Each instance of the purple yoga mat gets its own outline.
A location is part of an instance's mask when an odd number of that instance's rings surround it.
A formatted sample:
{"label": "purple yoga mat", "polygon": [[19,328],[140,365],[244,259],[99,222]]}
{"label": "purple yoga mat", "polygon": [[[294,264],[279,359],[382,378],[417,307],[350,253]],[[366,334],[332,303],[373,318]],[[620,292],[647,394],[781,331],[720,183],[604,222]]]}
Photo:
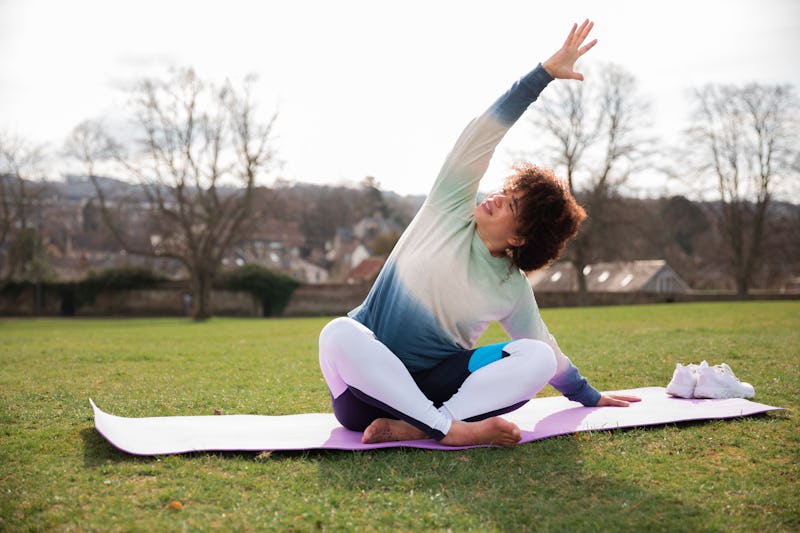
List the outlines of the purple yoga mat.
{"label": "purple yoga mat", "polygon": [[[444,446],[431,439],[374,444],[361,444],[361,433],[342,428],[331,413],[314,413],[274,416],[250,415],[188,416],[125,418],[102,412],[90,398],[97,431],[119,450],[136,455],[163,455],[202,451],[242,451],[323,449],[360,450],[402,446],[428,449],[451,450],[470,448]],[[569,433],[645,426],[695,420],[733,418],[782,409],[742,399],[701,400],[672,398],[662,387],[650,387],[617,392],[640,396],[643,400],[626,408],[610,407],[584,407],[561,396],[534,399],[518,410],[502,416],[520,426],[523,443]]]}

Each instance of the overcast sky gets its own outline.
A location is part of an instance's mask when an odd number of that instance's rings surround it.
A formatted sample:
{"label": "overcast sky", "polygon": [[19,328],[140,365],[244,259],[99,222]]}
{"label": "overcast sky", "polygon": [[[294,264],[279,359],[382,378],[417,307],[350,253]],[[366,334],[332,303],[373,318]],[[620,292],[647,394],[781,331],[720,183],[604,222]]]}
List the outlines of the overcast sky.
{"label": "overcast sky", "polygon": [[[800,0],[675,0],[657,3],[638,0],[536,1],[407,0],[403,2],[296,0],[287,1],[203,0],[0,0],[0,131],[59,147],[75,125],[89,118],[115,123],[128,95],[121,89],[146,76],[164,76],[170,67],[192,66],[204,78],[236,80],[251,72],[260,75],[258,101],[265,114],[277,108],[276,142],[283,165],[273,176],[295,181],[325,183],[357,182],[369,175],[376,177],[384,188],[402,193],[426,193],[447,153],[466,122],[482,111],[515,80],[559,48],[572,23],[591,17],[599,43],[582,61],[586,67],[605,62],[616,62],[631,72],[654,104],[652,117],[661,135],[670,140],[685,125],[688,89],[708,83],[790,83],[800,88]],[[515,155],[530,141],[531,131],[518,127],[502,143],[482,189],[489,190],[507,171]],[[662,192],[669,184],[650,177],[646,185]]]}

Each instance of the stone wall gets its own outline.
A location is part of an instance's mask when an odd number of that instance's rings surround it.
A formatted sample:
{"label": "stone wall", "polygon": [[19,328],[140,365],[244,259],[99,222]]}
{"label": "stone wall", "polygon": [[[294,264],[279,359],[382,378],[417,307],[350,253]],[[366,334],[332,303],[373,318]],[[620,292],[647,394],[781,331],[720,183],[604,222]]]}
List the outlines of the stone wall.
{"label": "stone wall", "polygon": [[[94,304],[77,308],[75,316],[180,316],[189,314],[183,297],[188,293],[184,288],[172,288],[139,289],[124,291],[103,291],[96,298]],[[229,316],[260,316],[261,312],[259,303],[250,293],[239,291],[213,290],[211,294],[212,307],[215,314]]]}
{"label": "stone wall", "polygon": [[[34,316],[35,312],[35,308],[36,296],[33,288],[21,290],[18,294],[6,294],[0,296],[0,316]],[[59,295],[53,291],[42,291],[41,297],[42,315],[47,316],[59,316],[61,307],[61,299]]]}
{"label": "stone wall", "polygon": [[282,315],[288,316],[336,316],[345,314],[362,303],[370,288],[369,284],[322,284],[320,285],[304,285],[297,288],[294,292]]}
{"label": "stone wall", "polygon": [[[679,302],[702,302],[725,301],[731,302],[740,300],[734,292],[722,291],[694,291],[687,293],[676,293],[672,294],[643,292],[622,292],[588,293],[588,305],[594,306],[636,305]],[[578,307],[578,294],[574,292],[538,292],[535,297],[540,308],[571,307]],[[800,293],[783,293],[760,291],[751,291],[749,300],[789,300],[800,299]]]}
{"label": "stone wall", "polygon": [[[75,307],[73,303],[62,300],[62,296],[53,290],[45,291],[42,296],[42,316],[183,316],[187,314],[184,299],[189,290],[183,283],[172,283],[157,288],[128,290],[105,290],[98,294],[93,303]],[[322,284],[300,286],[294,292],[287,306],[279,316],[335,316],[345,314],[363,301],[369,289],[369,284]],[[258,317],[271,314],[268,309],[264,309],[260,301],[247,292],[241,291],[213,290],[211,294],[213,313],[220,316],[247,316]],[[0,297],[0,316],[35,316],[35,297],[33,288],[26,288],[18,294]]]}
{"label": "stone wall", "polygon": [[[104,291],[98,294],[93,304],[75,308],[67,302],[54,290],[43,291],[41,316],[183,316],[187,314],[184,298],[188,291],[184,284],[172,283],[158,288],[123,291]],[[369,284],[321,284],[300,286],[294,292],[287,306],[279,316],[295,317],[310,316],[341,316],[360,304],[368,294]],[[589,293],[589,304],[595,306],[632,305],[673,302],[736,301],[736,295],[731,292],[697,291],[683,294],[633,293]],[[214,290],[212,294],[213,314],[220,316],[243,316],[258,317],[271,315],[270,310],[263,308],[261,302],[247,292]],[[0,316],[34,316],[35,296],[33,288],[27,288],[16,295],[7,295],[0,297]],[[569,307],[577,306],[577,292],[542,292],[535,294],[540,308]],[[749,297],[753,300],[800,299],[799,293],[753,292]]]}
{"label": "stone wall", "polygon": [[[189,291],[184,285],[175,283],[163,287],[148,289],[118,290],[106,290],[99,293],[95,298],[93,303],[76,307],[72,301],[62,299],[62,295],[53,290],[45,290],[42,295],[42,316],[184,316],[189,315],[184,298]],[[261,316],[262,310],[260,303],[250,293],[241,291],[213,290],[211,295],[214,314],[232,316]],[[35,316],[35,296],[33,288],[28,288],[15,295],[0,296],[0,316]]]}

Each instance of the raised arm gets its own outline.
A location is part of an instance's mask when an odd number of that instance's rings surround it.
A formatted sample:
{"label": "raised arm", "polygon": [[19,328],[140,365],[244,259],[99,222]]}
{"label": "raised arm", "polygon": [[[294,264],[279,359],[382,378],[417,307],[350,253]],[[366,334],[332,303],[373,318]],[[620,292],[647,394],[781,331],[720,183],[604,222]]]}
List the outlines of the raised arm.
{"label": "raised arm", "polygon": [[561,48],[543,63],[513,84],[511,88],[489,107],[485,113],[471,122],[464,131],[446,160],[428,198],[429,202],[440,205],[444,209],[462,212],[466,215],[471,213],[480,181],[488,166],[494,150],[510,128],[554,78],[583,80],[583,75],[574,71],[575,62],[596,44],[596,39],[584,45],[593,25],[588,19],[579,27],[575,23]]}

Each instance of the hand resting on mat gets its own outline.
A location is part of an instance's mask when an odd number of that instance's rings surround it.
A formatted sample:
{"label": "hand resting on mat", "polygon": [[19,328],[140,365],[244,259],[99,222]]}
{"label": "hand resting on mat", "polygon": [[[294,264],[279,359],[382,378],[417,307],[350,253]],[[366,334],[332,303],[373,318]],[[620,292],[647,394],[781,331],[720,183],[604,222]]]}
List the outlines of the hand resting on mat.
{"label": "hand resting on mat", "polygon": [[631,402],[637,402],[642,401],[640,397],[630,395],[610,394],[602,394],[596,406],[600,407],[603,406],[628,407]]}

